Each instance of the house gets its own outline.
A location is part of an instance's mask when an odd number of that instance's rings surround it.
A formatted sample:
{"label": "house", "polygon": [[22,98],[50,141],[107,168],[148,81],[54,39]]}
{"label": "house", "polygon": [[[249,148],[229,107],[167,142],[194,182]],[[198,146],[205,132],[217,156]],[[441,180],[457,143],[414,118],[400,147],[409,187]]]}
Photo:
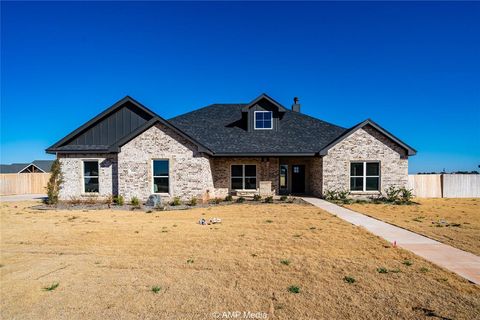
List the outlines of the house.
{"label": "house", "polygon": [[223,197],[229,194],[303,194],[322,196],[326,190],[349,190],[351,195],[377,195],[390,186],[406,186],[408,174],[408,157],[414,155],[416,151],[371,120],[366,120],[348,129],[303,114],[296,98],[290,110],[266,94],[262,94],[248,104],[215,104],[166,120],[138,102],[127,96],[50,147],[46,151],[55,155],[60,159],[64,180],[60,194],[61,200],[73,197],[123,195],[127,200],[135,196],[144,201],[152,194],[159,194],[167,198],[178,197],[183,199]]}
{"label": "house", "polygon": [[33,162],[27,163],[15,163],[7,165],[0,165],[0,173],[4,174],[7,173],[48,173],[51,171],[51,167],[53,163],[53,160],[34,160]]}

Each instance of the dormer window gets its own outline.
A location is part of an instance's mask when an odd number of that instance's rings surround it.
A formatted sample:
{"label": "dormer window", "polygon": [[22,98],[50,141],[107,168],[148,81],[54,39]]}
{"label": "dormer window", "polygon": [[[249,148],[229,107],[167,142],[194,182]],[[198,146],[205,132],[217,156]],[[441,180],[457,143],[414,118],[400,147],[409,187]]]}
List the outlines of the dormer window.
{"label": "dormer window", "polygon": [[254,114],[254,129],[257,130],[264,130],[273,129],[272,116],[272,111],[255,111]]}

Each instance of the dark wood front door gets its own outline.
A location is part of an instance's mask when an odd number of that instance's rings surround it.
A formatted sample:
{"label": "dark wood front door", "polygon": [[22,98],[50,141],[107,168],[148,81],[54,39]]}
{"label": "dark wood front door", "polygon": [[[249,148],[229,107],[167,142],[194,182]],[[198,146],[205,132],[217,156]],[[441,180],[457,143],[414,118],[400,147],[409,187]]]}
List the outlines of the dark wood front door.
{"label": "dark wood front door", "polygon": [[301,193],[305,193],[305,165],[292,165],[292,193],[301,194]]}

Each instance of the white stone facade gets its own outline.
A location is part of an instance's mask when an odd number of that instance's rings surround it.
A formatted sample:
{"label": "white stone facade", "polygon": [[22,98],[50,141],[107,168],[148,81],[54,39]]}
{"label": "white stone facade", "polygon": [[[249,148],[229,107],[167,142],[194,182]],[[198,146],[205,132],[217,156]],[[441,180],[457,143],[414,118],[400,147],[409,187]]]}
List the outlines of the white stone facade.
{"label": "white stone facade", "polygon": [[[116,193],[115,185],[116,177],[116,169],[117,157],[113,154],[59,154],[58,158],[60,161],[64,182],[61,187],[59,196],[61,200],[70,200],[78,198],[95,197],[100,197],[102,198],[110,196]],[[83,166],[83,160],[97,160],[99,163],[99,193],[84,193]]]}
{"label": "white stone facade", "polygon": [[[94,196],[103,197],[119,194],[124,196],[126,201],[130,201],[132,197],[137,197],[144,202],[153,192],[152,160],[157,159],[169,159],[169,193],[162,195],[167,198],[180,197],[184,202],[194,197],[205,200],[210,198],[226,196],[230,192],[231,180],[231,164],[257,164],[257,189],[261,181],[269,181],[275,193],[279,194],[279,164],[304,164],[306,168],[306,192],[320,197],[327,190],[350,190],[350,162],[355,161],[380,161],[380,186],[382,191],[391,186],[406,186],[408,179],[408,157],[406,151],[372,127],[368,126],[358,130],[331,148],[325,157],[280,158],[276,157],[263,158],[259,157],[231,157],[211,158],[197,150],[195,145],[160,123],[153,126],[122,146],[119,154],[59,154],[64,180],[60,195],[61,200]],[[99,160],[99,194],[84,194],[83,189],[83,160],[94,160]]]}
{"label": "white stone facade", "polygon": [[[350,190],[350,163],[353,161],[380,161],[380,188],[382,191],[391,186],[395,186],[399,187],[406,186],[408,182],[408,157],[405,149],[402,148],[372,127],[366,126],[356,131],[345,139],[334,146],[329,150],[327,155],[323,157],[323,173],[322,190],[323,194],[326,190]],[[360,196],[363,192],[354,192]]]}
{"label": "white stone facade", "polygon": [[210,161],[207,156],[198,152],[196,146],[167,127],[161,124],[156,124],[124,145],[118,155],[118,191],[128,201],[134,196],[144,201],[153,193],[152,160],[157,159],[169,159],[169,194],[164,194],[165,198],[179,197],[185,201],[194,197],[202,199],[213,197],[214,189]]}

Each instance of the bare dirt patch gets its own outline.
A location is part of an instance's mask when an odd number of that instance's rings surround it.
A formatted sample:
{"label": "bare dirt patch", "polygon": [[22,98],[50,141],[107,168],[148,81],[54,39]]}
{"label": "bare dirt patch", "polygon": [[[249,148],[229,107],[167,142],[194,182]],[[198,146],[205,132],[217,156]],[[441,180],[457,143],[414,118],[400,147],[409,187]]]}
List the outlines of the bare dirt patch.
{"label": "bare dirt patch", "polygon": [[[400,318],[419,319],[435,316],[456,319],[475,319],[480,308],[480,288],[401,249],[392,247],[386,242],[360,228],[355,227],[312,206],[292,204],[254,205],[239,205],[153,213],[104,210],[88,211],[41,211],[31,209],[32,203],[1,203],[1,314],[3,319],[82,319],[86,318],[111,319],[149,318],[154,319],[214,319],[213,312],[243,311],[263,312],[281,319],[344,319],[353,318],[396,319]],[[219,217],[223,222],[218,225],[202,226],[195,223],[201,218]]]}
{"label": "bare dirt patch", "polygon": [[480,199],[415,199],[416,205],[406,205],[402,206],[381,204],[360,204],[344,205],[348,208],[368,215],[373,217],[402,227],[455,247],[475,254],[480,256]]}

